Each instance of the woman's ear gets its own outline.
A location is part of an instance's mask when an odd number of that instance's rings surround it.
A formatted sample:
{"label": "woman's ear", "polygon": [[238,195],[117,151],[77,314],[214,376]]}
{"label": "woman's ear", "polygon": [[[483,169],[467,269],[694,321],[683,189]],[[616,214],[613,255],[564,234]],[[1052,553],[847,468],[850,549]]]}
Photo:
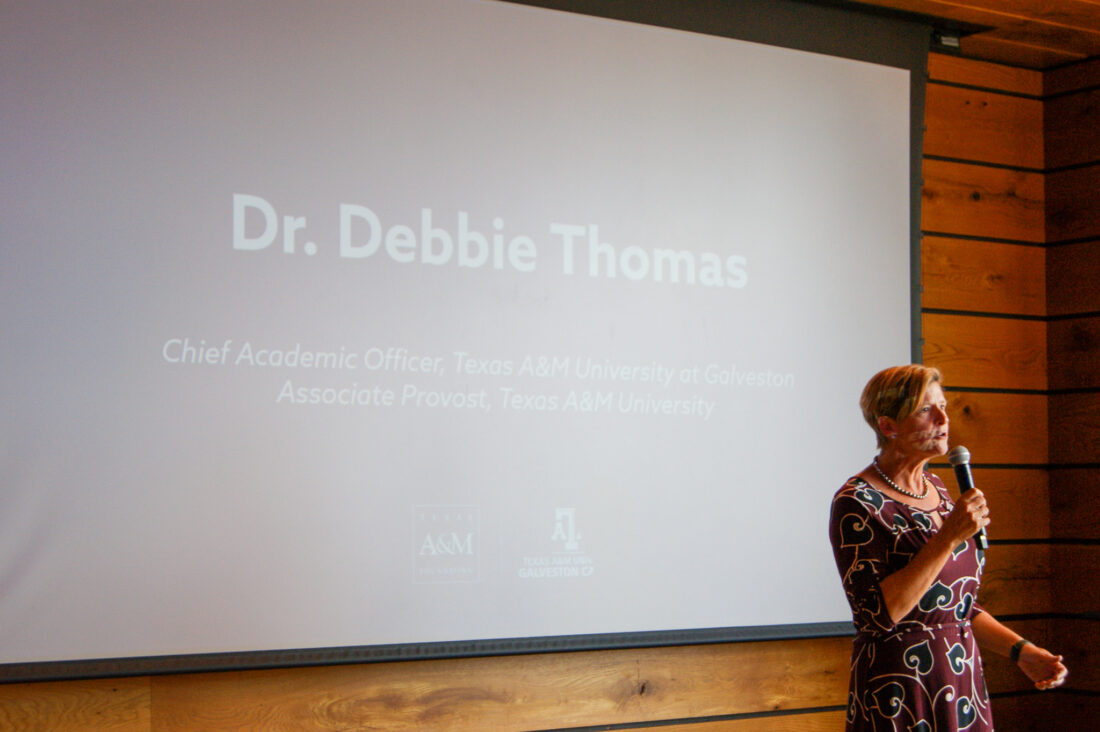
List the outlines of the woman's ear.
{"label": "woman's ear", "polygon": [[888,439],[895,439],[897,432],[897,425],[894,419],[884,416],[880,416],[877,421],[880,432]]}

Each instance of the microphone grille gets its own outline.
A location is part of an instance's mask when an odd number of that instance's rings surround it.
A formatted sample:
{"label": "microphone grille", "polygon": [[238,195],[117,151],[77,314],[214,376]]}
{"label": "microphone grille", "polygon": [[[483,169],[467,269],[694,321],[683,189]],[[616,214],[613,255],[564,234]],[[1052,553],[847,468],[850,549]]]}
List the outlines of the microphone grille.
{"label": "microphone grille", "polygon": [[970,460],[970,454],[966,447],[961,446],[957,446],[948,453],[948,461],[952,466],[965,465],[969,464]]}

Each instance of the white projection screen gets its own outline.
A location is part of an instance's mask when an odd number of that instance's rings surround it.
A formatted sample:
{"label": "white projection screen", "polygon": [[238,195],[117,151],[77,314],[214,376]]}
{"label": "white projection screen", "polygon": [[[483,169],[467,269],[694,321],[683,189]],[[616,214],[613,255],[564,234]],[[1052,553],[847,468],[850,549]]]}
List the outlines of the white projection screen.
{"label": "white projection screen", "polygon": [[[0,475],[0,671],[8,680],[173,669],[400,658],[842,632],[851,623],[826,537],[830,494],[871,456],[875,442],[858,415],[858,392],[874,370],[912,359],[914,101],[924,93],[911,68],[738,38],[737,3],[682,3],[682,28],[512,3],[471,0],[15,2],[0,6],[0,283],[2,425]],[[815,25],[846,12],[774,2],[769,7]]]}

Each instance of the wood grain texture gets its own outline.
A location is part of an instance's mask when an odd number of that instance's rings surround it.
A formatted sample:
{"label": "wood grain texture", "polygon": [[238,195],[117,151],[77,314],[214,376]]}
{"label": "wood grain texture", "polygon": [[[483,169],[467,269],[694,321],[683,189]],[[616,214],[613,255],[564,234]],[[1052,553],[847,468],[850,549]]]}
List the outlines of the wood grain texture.
{"label": "wood grain texture", "polygon": [[1100,311],[1100,289],[1097,285],[1100,280],[1100,239],[1069,245],[1051,247],[1047,253],[1047,294],[1049,315],[1068,315]]}
{"label": "wood grain texture", "polygon": [[1056,538],[1087,539],[1100,539],[1100,468],[1055,469],[1050,472],[1050,484],[1051,506],[1050,513],[1051,535]]}
{"label": "wood grain texture", "polygon": [[984,39],[1000,41],[1036,48],[1055,50],[1060,54],[1075,54],[1081,59],[1100,55],[1100,33],[1079,27],[1073,27],[1058,23],[1039,25],[1029,23],[1008,21],[1002,24],[994,30],[978,34]]}
{"label": "wood grain texture", "polygon": [[926,313],[922,315],[923,363],[941,369],[946,384],[952,387],[971,387],[1046,390],[1047,386],[1047,324],[1042,321]]}
{"label": "wood grain texture", "polygon": [[1100,388],[1100,315],[1066,320],[1056,320],[1049,323],[1047,347],[1051,389]]}
{"label": "wood grain texture", "polygon": [[194,675],[153,679],[154,725],[157,730],[203,730],[293,729],[307,720],[317,729],[358,729],[521,730],[601,724],[625,724],[657,719],[675,719],[841,705],[845,702],[851,638],[828,638],[810,640],[434,661]]}
{"label": "wood grain texture", "polygon": [[974,464],[1043,465],[1048,462],[1047,427],[1047,395],[951,392],[949,383],[948,394],[951,442],[968,446]]}
{"label": "wood grain texture", "polygon": [[[1079,0],[1050,0],[1041,3],[1029,2],[1017,6],[1014,0],[965,0],[949,2],[945,0],[863,0],[868,4],[915,12],[935,17],[946,17],[966,23],[990,27],[962,38],[962,53],[968,55],[975,53],[968,48],[968,41],[977,40],[995,41],[1012,46],[1012,52],[1004,55],[1003,62],[1029,66],[1028,49],[1050,52],[1054,58],[1083,58],[1100,54],[1100,33],[1093,32],[1094,6]],[[978,54],[984,57],[1002,61],[1001,54]],[[1005,10],[1006,4],[1015,10]]]}
{"label": "wood grain texture", "polygon": [[[795,712],[791,715],[677,724],[660,728],[688,732],[822,732],[841,729],[843,712],[798,712],[845,704],[850,638],[798,641],[203,674],[0,686],[0,729],[144,730],[325,729],[526,730],[694,719],[777,710]],[[1100,240],[1049,248],[928,236],[922,248],[924,307],[1028,315],[1100,312]],[[1045,464],[1050,454],[1095,455],[1094,440],[1066,435],[1074,429],[1095,430],[1089,396],[1073,395],[1074,406],[1057,396],[950,392],[953,442],[968,445],[977,463]],[[965,164],[926,161],[923,230],[1034,243],[1045,242],[1047,217],[1042,175]],[[1100,471],[978,468],[974,476],[996,510],[990,535],[997,539],[1041,539],[1048,533],[1057,537],[1096,538],[1100,533]],[[1098,611],[1097,547],[997,544],[991,548],[982,600],[996,614]],[[1012,68],[933,53],[928,68],[933,80],[1027,95],[1053,94],[1100,84],[1100,60],[1041,74],[1018,66],[1059,62],[1074,55],[1002,38],[964,38],[964,48],[984,47],[1011,59]],[[991,363],[982,349],[1013,349],[1021,335],[1010,330],[997,344],[963,326],[982,319],[961,316],[961,320],[930,322],[935,347],[964,385],[1034,388],[1036,371]],[[998,732],[1090,730],[1100,716],[1100,697],[1024,694],[994,701]],[[1048,637],[1072,662],[1071,686],[1097,691],[1097,623],[1055,618],[1012,623],[1031,637]],[[1081,124],[1051,120],[1054,114],[1093,119],[1080,105],[1094,101],[1091,92],[1071,101],[1048,100],[1044,117],[1052,143],[1042,148],[1047,167],[1096,143]],[[1003,110],[971,109],[965,124],[944,115],[942,107],[985,96],[951,91],[933,99],[927,137],[937,149],[959,151],[964,131],[989,130],[986,115],[1012,114]],[[1052,322],[1048,332],[1048,362],[1069,355],[1079,362],[1049,366],[1048,383],[1091,383],[1092,350],[1072,351],[1076,335]],[[990,132],[1002,140],[971,139],[975,153],[931,155],[1015,160],[1016,151],[997,149],[1033,125],[1030,103],[1020,130]],[[998,658],[985,659],[993,691],[1024,691],[1027,682]],[[1080,197],[1064,210],[1087,219],[1094,192],[1063,178],[1055,194]],[[936,471],[953,486],[950,469]]]}
{"label": "wood grain texture", "polygon": [[1087,60],[1042,73],[1043,93],[1048,96],[1081,90],[1093,86],[1100,85],[1100,58]]}
{"label": "wood grain texture", "polygon": [[0,729],[10,732],[46,732],[70,730],[84,732],[149,732],[151,718],[150,711],[151,703],[150,682],[147,676],[134,678],[0,685]]}
{"label": "wood grain texture", "polygon": [[1100,207],[1097,194],[1100,190],[1100,160],[1088,167],[1064,170],[1050,173],[1046,176],[1046,216],[1047,240],[1051,242],[1070,241],[1089,238],[1100,238]]}
{"label": "wood grain texture", "polygon": [[927,86],[925,108],[926,129],[923,139],[925,155],[944,157],[1041,170],[1044,166],[1043,103],[1038,100],[940,84],[931,83]]}
{"label": "wood grain texture", "polygon": [[1100,126],[1100,88],[1052,98],[1043,103],[1044,117],[1044,141],[1046,164],[1050,169],[1100,161],[1100,135],[1096,131]]}
{"label": "wood grain texture", "polygon": [[1039,316],[1046,314],[1046,279],[1045,274],[1046,250],[1041,247],[957,239],[925,235],[922,240],[921,255],[922,306],[928,308]]}
{"label": "wood grain texture", "polygon": [[1051,581],[1052,573],[1051,546],[1042,544],[995,544],[989,549],[979,598],[979,602],[995,616],[1034,613],[1051,613],[1058,606],[1052,603]]}
{"label": "wood grain texture", "polygon": [[1065,656],[1070,675],[1067,681],[1067,686],[1072,689],[1100,692],[1100,620],[1090,619],[1057,618],[1052,621],[1054,628],[1054,637],[1051,642],[1050,650]]}
{"label": "wood grain texture", "polygon": [[1100,698],[1091,698],[1063,691],[1043,692],[1030,692],[1013,697],[994,699],[994,720],[997,732],[1087,732],[1095,728],[1095,722],[1100,716]]}
{"label": "wood grain texture", "polygon": [[1043,174],[960,163],[924,159],[923,174],[921,228],[925,232],[1039,243],[1045,241]]}
{"label": "wood grain texture", "polygon": [[1100,463],[1100,393],[1082,393],[1080,394],[1056,394],[1050,396],[1050,462],[1057,465],[1066,465]]}
{"label": "wood grain texture", "polygon": [[1004,39],[975,34],[963,37],[960,44],[962,52],[965,56],[975,57],[999,64],[1016,65],[1034,69],[1048,68],[1079,61],[1085,58],[1082,54],[1056,49],[1032,46]]}
{"label": "wood grain texture", "polygon": [[[1051,534],[1051,520],[1049,472],[1041,469],[977,468],[972,471],[975,483],[986,495],[991,510],[989,536],[994,539],[1009,540],[1047,539]],[[935,471],[951,489],[953,495],[958,495],[952,469],[947,466]]]}
{"label": "wood grain texture", "polygon": [[845,711],[826,711],[800,714],[733,720],[719,720],[708,722],[693,722],[682,724],[663,724],[655,728],[661,732],[837,732],[843,730],[845,722]]}
{"label": "wood grain texture", "polygon": [[1038,97],[1042,96],[1044,89],[1044,74],[1039,71],[975,60],[941,53],[931,53],[928,60],[928,74],[931,81],[951,83]]}
{"label": "wood grain texture", "polygon": [[1100,584],[1097,580],[1097,569],[1100,565],[1100,546],[1083,544],[1054,545],[1052,555],[1052,570],[1058,579],[1053,585],[1053,600],[1059,612],[1072,613],[1090,613],[1095,617],[1100,611]]}

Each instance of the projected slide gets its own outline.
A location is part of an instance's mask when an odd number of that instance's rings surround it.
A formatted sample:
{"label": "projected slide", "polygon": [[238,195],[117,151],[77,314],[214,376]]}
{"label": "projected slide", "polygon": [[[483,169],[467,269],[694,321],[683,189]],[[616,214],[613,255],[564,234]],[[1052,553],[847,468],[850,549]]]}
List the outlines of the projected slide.
{"label": "projected slide", "polygon": [[856,405],[863,382],[880,367],[909,360],[909,73],[905,70],[696,34],[489,1],[265,2],[12,2],[0,9],[1,174],[0,327],[3,411],[0,471],[0,663],[817,623],[849,620],[825,533],[829,496],[875,449]]}

